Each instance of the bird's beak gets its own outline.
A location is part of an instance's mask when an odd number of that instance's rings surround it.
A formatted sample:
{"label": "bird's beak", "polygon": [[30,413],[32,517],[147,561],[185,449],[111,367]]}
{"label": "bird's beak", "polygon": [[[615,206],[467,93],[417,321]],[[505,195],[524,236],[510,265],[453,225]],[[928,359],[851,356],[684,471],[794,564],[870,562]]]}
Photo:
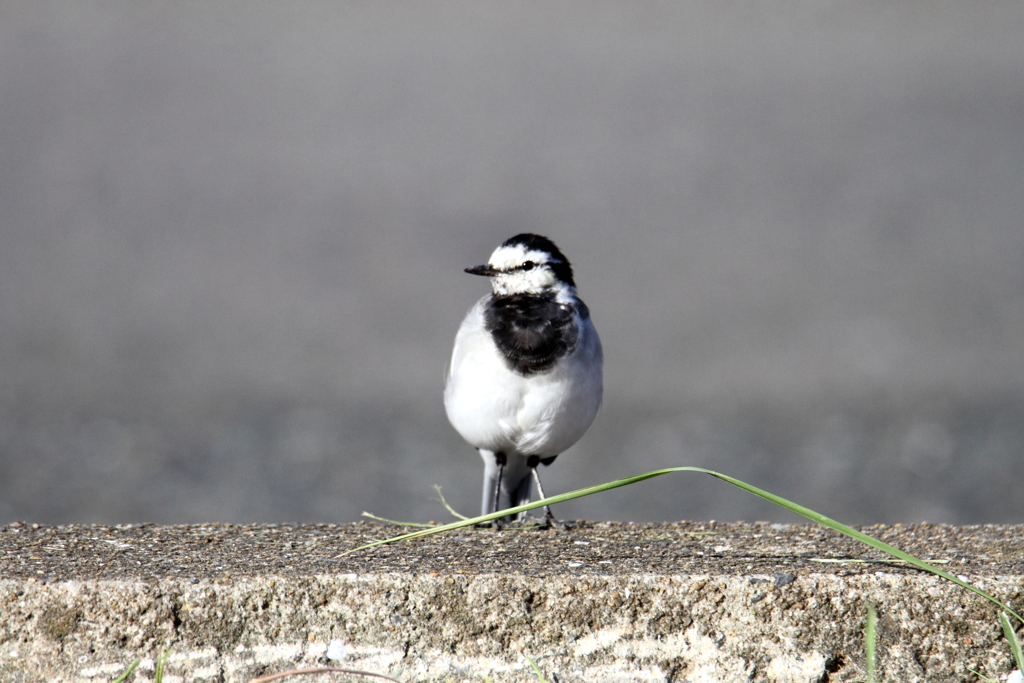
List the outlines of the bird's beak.
{"label": "bird's beak", "polygon": [[466,267],[465,272],[476,275],[492,277],[500,273],[500,271],[487,264],[467,268]]}

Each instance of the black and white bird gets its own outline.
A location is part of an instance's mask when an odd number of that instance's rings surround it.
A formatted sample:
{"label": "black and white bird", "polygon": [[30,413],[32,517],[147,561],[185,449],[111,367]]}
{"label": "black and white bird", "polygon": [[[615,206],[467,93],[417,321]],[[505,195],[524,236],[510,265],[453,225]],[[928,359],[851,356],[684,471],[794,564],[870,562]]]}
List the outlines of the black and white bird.
{"label": "black and white bird", "polygon": [[[533,475],[540,497],[545,497],[536,468],[539,464],[550,465],[558,455],[577,442],[593,422],[602,400],[602,346],[586,305],[577,297],[571,264],[554,243],[545,237],[524,232],[505,241],[493,252],[487,264],[465,269],[468,273],[489,277],[493,292],[479,300],[468,312],[458,331],[446,377],[444,397],[448,419],[461,436],[479,451],[485,463],[482,515],[529,502]],[[549,524],[555,520],[548,507],[544,517]]]}

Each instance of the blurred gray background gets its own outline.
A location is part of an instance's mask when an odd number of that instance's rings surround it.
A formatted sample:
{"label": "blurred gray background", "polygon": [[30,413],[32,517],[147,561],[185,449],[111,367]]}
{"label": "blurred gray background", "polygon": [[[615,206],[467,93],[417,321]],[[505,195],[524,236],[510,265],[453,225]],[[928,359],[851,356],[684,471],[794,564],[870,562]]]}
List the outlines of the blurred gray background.
{"label": "blurred gray background", "polygon": [[[445,421],[441,374],[462,315],[488,286],[461,269],[485,261],[499,241],[524,230],[550,235],[570,258],[606,347],[606,403],[588,435],[543,474],[554,493],[673,464],[706,465],[850,522],[1022,522],[1019,488],[1024,435],[1024,5],[1019,2],[534,2],[74,2],[0,4],[0,522],[353,522],[364,509],[396,520],[448,519],[431,485],[464,512],[476,512],[483,466]],[[559,507],[562,518],[636,520],[796,518],[707,476],[672,475]]]}

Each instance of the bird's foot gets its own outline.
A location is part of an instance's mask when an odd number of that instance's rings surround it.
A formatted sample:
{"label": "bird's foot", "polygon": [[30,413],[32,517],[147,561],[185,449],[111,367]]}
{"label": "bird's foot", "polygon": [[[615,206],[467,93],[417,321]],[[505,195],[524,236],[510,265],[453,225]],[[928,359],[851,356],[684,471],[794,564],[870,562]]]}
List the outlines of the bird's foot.
{"label": "bird's foot", "polygon": [[566,523],[556,519],[549,510],[542,516],[536,516],[526,513],[522,513],[511,525],[517,528],[525,528],[548,529],[552,528],[561,529],[569,528]]}
{"label": "bird's foot", "polygon": [[541,526],[546,529],[551,529],[551,528],[564,531],[573,528],[573,523],[568,521],[558,520],[554,516],[549,514],[544,516]]}

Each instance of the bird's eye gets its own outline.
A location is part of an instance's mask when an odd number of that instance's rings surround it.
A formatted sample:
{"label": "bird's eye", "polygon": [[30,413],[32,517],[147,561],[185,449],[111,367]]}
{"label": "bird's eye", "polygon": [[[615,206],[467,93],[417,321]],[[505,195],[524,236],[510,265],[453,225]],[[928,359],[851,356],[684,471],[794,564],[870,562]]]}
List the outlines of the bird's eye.
{"label": "bird's eye", "polygon": [[531,261],[526,261],[521,265],[521,269],[524,271],[528,271],[533,269],[535,267],[535,263]]}

